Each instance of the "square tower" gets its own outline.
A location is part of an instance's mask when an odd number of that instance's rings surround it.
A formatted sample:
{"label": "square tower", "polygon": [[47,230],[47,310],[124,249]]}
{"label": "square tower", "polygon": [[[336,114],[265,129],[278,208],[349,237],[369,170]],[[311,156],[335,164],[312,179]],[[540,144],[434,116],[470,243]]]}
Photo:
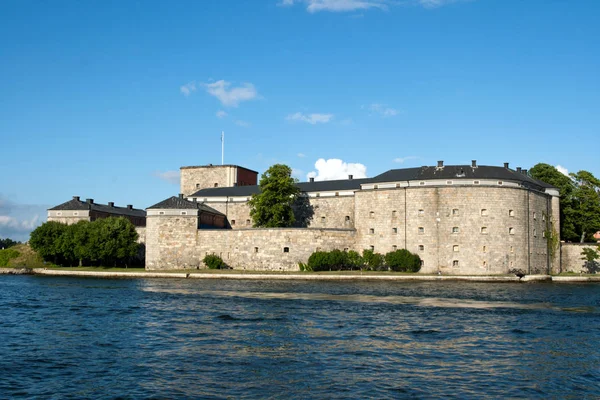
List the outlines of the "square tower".
{"label": "square tower", "polygon": [[241,186],[256,185],[257,181],[258,172],[235,165],[214,165],[210,164],[206,166],[185,166],[180,168],[180,192],[188,196],[202,189],[208,188]]}

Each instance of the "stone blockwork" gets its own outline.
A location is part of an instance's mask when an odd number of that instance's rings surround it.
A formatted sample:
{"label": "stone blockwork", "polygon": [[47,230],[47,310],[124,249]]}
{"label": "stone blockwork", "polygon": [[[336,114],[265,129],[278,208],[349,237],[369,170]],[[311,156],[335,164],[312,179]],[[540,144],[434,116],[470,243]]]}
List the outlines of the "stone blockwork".
{"label": "stone blockwork", "polygon": [[86,210],[62,210],[58,211],[48,211],[47,222],[57,222],[69,225],[74,224],[80,221],[90,221],[90,212]]}
{"label": "stone blockwork", "polygon": [[257,172],[241,167],[234,165],[210,165],[206,166],[192,166],[180,168],[180,176],[181,192],[187,196],[206,188],[256,185],[257,181]]}
{"label": "stone blockwork", "polygon": [[511,269],[519,269],[538,273],[546,271],[547,242],[543,235],[545,218],[550,197],[542,193],[529,191],[519,188],[472,187],[441,187],[421,188],[409,187],[386,190],[365,190],[355,193],[355,215],[357,234],[356,250],[373,248],[377,252],[383,253],[404,248],[419,255],[423,261],[422,273],[480,274],[506,273]]}
{"label": "stone blockwork", "polygon": [[582,252],[584,248],[590,248],[596,250],[600,249],[598,244],[586,243],[582,244],[578,243],[561,243],[561,265],[562,269],[558,272],[592,273],[596,273],[600,272],[600,263],[596,261],[596,265],[591,272],[585,264],[585,260],[583,260]]}
{"label": "stone blockwork", "polygon": [[309,256],[318,249],[329,250],[343,248],[354,241],[355,232],[350,230],[307,229],[299,228],[264,229],[210,230],[197,230],[193,217],[180,217],[148,216],[147,239],[146,268],[151,270],[166,269],[194,269],[202,266],[202,259],[208,254],[218,254],[227,264],[236,269],[295,271],[299,269],[298,263],[307,261]]}

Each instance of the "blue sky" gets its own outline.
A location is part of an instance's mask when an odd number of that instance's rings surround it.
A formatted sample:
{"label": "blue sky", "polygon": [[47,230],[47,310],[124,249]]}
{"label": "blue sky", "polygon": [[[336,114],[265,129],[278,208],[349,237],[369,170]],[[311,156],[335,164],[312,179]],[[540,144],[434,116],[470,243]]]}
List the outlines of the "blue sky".
{"label": "blue sky", "polygon": [[45,219],[45,209],[76,196],[144,208],[178,193],[177,176],[179,166],[221,163],[220,131],[225,131],[225,161],[262,172],[275,162],[289,164],[302,181],[312,172],[321,180],[351,173],[373,176],[390,169],[434,164],[438,159],[450,164],[465,164],[476,158],[481,165],[501,165],[504,161],[527,169],[541,161],[573,171],[587,170],[600,177],[597,146],[600,118],[600,2],[593,0],[395,0],[117,1],[1,1],[0,5],[0,235],[25,240],[30,230]]}

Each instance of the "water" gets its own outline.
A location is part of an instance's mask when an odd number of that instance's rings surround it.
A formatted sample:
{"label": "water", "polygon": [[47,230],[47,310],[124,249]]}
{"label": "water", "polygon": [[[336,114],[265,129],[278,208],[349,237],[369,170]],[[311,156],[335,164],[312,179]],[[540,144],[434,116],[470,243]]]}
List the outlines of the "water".
{"label": "water", "polygon": [[596,284],[507,284],[451,282],[263,282],[165,279],[111,280],[24,276],[1,276],[0,281],[0,398],[438,398],[600,398],[600,286]]}

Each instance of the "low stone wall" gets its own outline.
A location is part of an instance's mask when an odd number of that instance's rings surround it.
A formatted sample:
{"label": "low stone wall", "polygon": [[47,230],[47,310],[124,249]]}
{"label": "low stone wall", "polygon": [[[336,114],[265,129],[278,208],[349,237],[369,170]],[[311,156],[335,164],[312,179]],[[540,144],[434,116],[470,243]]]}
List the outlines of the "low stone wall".
{"label": "low stone wall", "polygon": [[590,273],[596,273],[600,272],[600,263],[597,261],[590,271],[586,265],[586,261],[582,259],[583,257],[581,254],[584,248],[589,248],[597,250],[599,245],[592,243],[561,243],[561,272]]}

